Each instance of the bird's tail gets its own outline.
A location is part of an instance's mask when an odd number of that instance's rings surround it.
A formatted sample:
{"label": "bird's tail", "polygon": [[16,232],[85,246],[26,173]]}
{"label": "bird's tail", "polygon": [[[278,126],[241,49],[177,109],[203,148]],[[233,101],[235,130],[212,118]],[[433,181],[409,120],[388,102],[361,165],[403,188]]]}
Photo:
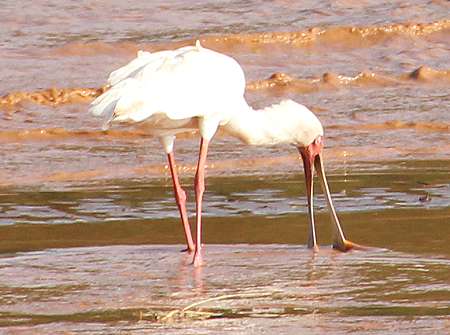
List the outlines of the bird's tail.
{"label": "bird's tail", "polygon": [[142,100],[139,95],[140,87],[137,81],[131,77],[116,84],[107,91],[95,99],[91,104],[88,111],[97,116],[103,117],[105,121],[102,128],[104,129],[108,129],[111,122],[115,120],[119,121],[134,120],[133,114],[136,110],[140,101]]}

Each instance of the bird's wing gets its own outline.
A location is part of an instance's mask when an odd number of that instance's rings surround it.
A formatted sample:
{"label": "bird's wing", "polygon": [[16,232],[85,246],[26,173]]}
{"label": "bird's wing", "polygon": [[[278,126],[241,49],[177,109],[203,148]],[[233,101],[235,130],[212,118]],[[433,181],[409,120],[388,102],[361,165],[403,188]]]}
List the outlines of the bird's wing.
{"label": "bird's wing", "polygon": [[96,115],[106,116],[109,121],[130,121],[139,122],[156,113],[162,113],[172,119],[183,119],[197,116],[204,117],[215,113],[218,119],[227,113],[233,112],[233,101],[239,100],[243,96],[245,89],[245,80],[243,72],[239,64],[233,58],[201,47],[198,43],[195,47],[186,47],[171,51],[163,51],[152,54],[148,53],[140,53],[138,57],[125,66],[113,72],[110,77],[112,88],[92,102],[90,110]]}
{"label": "bird's wing", "polygon": [[162,58],[163,54],[160,53],[168,53],[171,51],[165,51],[156,53],[152,53],[144,51],[138,51],[137,57],[130,62],[126,65],[114,71],[109,75],[108,82],[109,86],[113,86],[117,84],[121,81],[129,77],[133,76],[145,66],[153,61],[159,59],[157,58]]}
{"label": "bird's wing", "polygon": [[108,85],[113,86],[117,84],[121,81],[128,78],[133,77],[140,71],[145,67],[151,67],[154,69],[158,68],[164,61],[166,59],[186,50],[192,49],[195,47],[189,46],[187,47],[183,47],[176,50],[168,50],[151,53],[147,51],[143,51],[141,50],[137,52],[137,57],[131,61],[126,65],[114,71],[109,75],[108,80]]}

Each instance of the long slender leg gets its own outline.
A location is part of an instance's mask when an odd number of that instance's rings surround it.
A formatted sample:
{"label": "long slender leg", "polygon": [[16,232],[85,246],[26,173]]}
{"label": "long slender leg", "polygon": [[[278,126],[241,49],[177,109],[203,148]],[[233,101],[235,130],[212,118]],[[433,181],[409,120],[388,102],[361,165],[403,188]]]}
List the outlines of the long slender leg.
{"label": "long slender leg", "polygon": [[195,252],[193,262],[194,266],[198,266],[202,264],[201,254],[201,250],[202,246],[201,242],[202,228],[202,221],[201,217],[202,211],[202,205],[203,195],[205,188],[204,177],[205,179],[205,171],[204,171],[206,160],[209,141],[203,138],[202,137],[200,145],[200,150],[195,181],[196,207],[196,239]]}
{"label": "long slender leg", "polygon": [[185,237],[187,246],[187,251],[191,252],[195,250],[192,236],[187,214],[186,207],[186,195],[185,191],[181,187],[179,181],[178,174],[176,169],[173,151],[168,154],[168,158],[170,170],[172,178],[175,197],[180,214],[184,230]]}
{"label": "long slender leg", "polygon": [[301,154],[304,166],[305,179],[306,185],[306,190],[308,206],[309,231],[308,234],[308,248],[311,248],[315,250],[318,250],[317,240],[316,236],[314,216],[313,205],[313,182],[314,166],[310,158],[305,151],[299,150]]}

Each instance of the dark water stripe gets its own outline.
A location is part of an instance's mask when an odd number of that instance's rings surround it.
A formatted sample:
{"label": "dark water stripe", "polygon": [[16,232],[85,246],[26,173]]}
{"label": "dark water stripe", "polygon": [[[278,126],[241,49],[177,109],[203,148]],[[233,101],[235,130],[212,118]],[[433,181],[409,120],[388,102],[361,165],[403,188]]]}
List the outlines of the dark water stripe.
{"label": "dark water stripe", "polygon": [[[177,321],[187,321],[202,318],[225,318],[232,319],[253,317],[251,318],[280,318],[288,316],[299,316],[308,314],[337,315],[341,317],[368,316],[398,316],[409,317],[432,316],[448,316],[450,312],[450,307],[406,306],[369,306],[362,307],[344,307],[334,308],[320,307],[316,308],[299,306],[272,308],[268,307],[264,308],[257,307],[239,308],[201,308],[202,314],[198,314],[186,312],[170,319],[170,322]],[[16,313],[0,312],[0,327],[34,325],[60,322],[81,323],[105,323],[127,321],[143,321],[164,322],[164,317],[173,310],[173,307],[158,306],[154,308],[129,308],[105,310],[98,310],[69,314],[38,314]]]}
{"label": "dark water stripe", "polygon": [[[76,222],[69,224],[14,224],[0,227],[0,253],[9,253],[59,248],[117,245],[180,244],[180,251],[184,242],[181,226],[178,218],[162,219],[106,220],[100,222]],[[434,255],[448,258],[450,250],[443,236],[447,236],[445,222],[450,222],[450,214],[446,208],[440,209],[406,208],[408,209],[388,209],[376,212],[340,213],[340,217],[349,235],[353,240],[365,245],[393,249],[397,251],[417,253],[434,251]],[[245,215],[233,217],[207,217],[204,235],[207,244],[237,244],[241,243],[258,244],[286,243],[296,245],[304,245],[307,238],[307,215],[300,213],[271,217]],[[397,237],[409,230],[412,222],[416,224],[414,232],[408,232],[409,244],[405,244]],[[328,224],[321,227],[321,241],[331,234],[331,228]],[[328,213],[319,211],[316,217],[319,222],[329,222]],[[383,234],[373,234],[369,225],[378,229]],[[277,234],[272,233],[277,227]]]}

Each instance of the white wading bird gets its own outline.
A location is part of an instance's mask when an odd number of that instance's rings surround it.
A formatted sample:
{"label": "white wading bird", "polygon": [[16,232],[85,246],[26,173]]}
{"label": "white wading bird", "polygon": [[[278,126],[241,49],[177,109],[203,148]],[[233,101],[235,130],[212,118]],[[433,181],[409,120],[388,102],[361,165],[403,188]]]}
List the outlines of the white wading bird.
{"label": "white wading bird", "polygon": [[[316,168],[326,198],[334,228],[334,248],[344,251],[360,246],[346,240],[333,205],[324,171],[322,155],[323,141],[323,128],[316,116],[304,106],[289,99],[261,110],[253,110],[244,99],[245,79],[241,66],[231,57],[202,47],[198,41],[196,45],[177,49],[152,53],[140,51],[134,60],[110,74],[108,81],[111,88],[91,103],[90,110],[94,115],[106,117],[106,127],[112,122],[131,123],[145,123],[150,133],[159,138],[167,154],[172,177],[175,196],[184,230],[188,251],[195,251],[193,262],[195,266],[201,264],[202,206],[202,199],[205,187],[204,180],[204,169],[209,143],[220,125],[230,134],[251,145],[291,144],[297,147],[303,159],[307,192],[309,224],[308,247],[318,249],[317,244],[313,211],[313,173]],[[186,195],[179,182],[175,165],[173,149],[175,137],[178,133],[198,129],[201,137],[200,150],[195,181],[196,209],[196,238],[194,246],[186,211]]]}

